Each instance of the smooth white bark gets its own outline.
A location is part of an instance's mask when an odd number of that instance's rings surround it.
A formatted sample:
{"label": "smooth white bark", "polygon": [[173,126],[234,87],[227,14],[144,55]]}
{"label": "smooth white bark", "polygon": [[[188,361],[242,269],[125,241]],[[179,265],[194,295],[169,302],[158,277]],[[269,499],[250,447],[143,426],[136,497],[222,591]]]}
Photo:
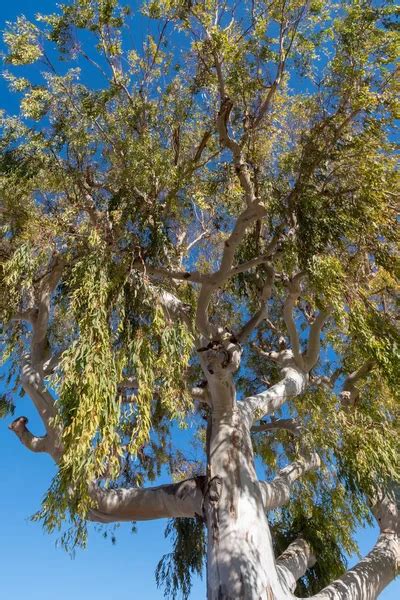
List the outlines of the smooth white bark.
{"label": "smooth white bark", "polygon": [[200,478],[186,480],[179,483],[148,488],[131,488],[105,489],[93,484],[89,487],[90,495],[96,507],[90,510],[89,519],[97,522],[106,523],[125,521],[139,521],[163,518],[182,517],[193,517],[202,513],[204,478]]}
{"label": "smooth white bark", "polygon": [[272,510],[282,506],[289,502],[292,487],[296,480],[310,470],[319,468],[321,463],[317,453],[313,453],[308,457],[303,457],[284,468],[277,475],[271,482],[266,482],[260,481],[259,484],[264,506],[266,510]]}
{"label": "smooth white bark", "polygon": [[273,598],[277,600],[286,600],[287,596],[276,569],[271,536],[255,471],[249,430],[240,410],[234,408],[231,412],[227,412],[221,417],[217,416],[213,418],[210,435],[208,485],[205,495],[205,510],[208,532],[207,577],[208,600],[257,600],[261,598]]}
{"label": "smooth white bark", "polygon": [[266,422],[262,421],[259,425],[254,425],[251,429],[252,433],[269,432],[280,430],[285,430],[291,433],[296,436],[300,435],[300,434],[303,429],[302,425],[295,419],[291,418],[285,419],[275,419],[270,422]]}
{"label": "smooth white bark", "polygon": [[20,440],[23,445],[33,452],[41,452],[50,453],[50,442],[48,436],[34,436],[29,430],[26,426],[29,420],[25,417],[18,417],[9,425],[9,429],[13,431],[17,436]]}
{"label": "smooth white bark", "polygon": [[308,373],[297,366],[294,359],[293,354],[290,350],[286,350],[280,353],[279,360],[282,366],[282,373],[283,377],[279,382],[268,389],[256,395],[247,397],[243,403],[244,412],[249,422],[260,419],[264,416],[274,413],[277,410],[287,401],[294,398],[304,392],[308,383]]}
{"label": "smooth white bark", "polygon": [[383,590],[395,577],[398,574],[400,565],[400,543],[399,536],[394,533],[384,533],[380,535],[375,547],[354,568],[347,571],[344,576],[330,585],[319,593],[313,596],[311,600],[375,600]]}
{"label": "smooth white bark", "polygon": [[278,572],[280,576],[285,582],[288,588],[292,592],[294,592],[297,584],[298,579],[302,577],[306,573],[307,569],[315,564],[316,559],[312,552],[311,548],[307,541],[302,538],[298,538],[288,546],[288,547],[276,561]]}

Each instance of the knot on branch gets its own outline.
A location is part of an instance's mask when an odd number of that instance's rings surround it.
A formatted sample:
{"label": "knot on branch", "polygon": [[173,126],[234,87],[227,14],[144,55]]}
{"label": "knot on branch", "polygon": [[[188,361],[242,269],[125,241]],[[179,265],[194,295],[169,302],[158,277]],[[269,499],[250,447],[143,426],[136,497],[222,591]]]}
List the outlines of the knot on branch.
{"label": "knot on branch", "polygon": [[378,523],[381,533],[394,533],[400,536],[400,487],[393,484],[387,492],[379,492],[376,497],[372,502],[372,511]]}
{"label": "knot on branch", "polygon": [[206,488],[205,497],[211,504],[217,504],[220,498],[222,489],[222,480],[218,475],[209,480]]}
{"label": "knot on branch", "polygon": [[350,391],[342,391],[340,394],[340,399],[341,403],[344,408],[349,408],[352,404],[352,396]]}
{"label": "knot on branch", "polygon": [[206,346],[198,349],[200,356],[200,360],[204,371],[206,375],[215,375],[220,378],[223,378],[234,373],[240,366],[241,348],[236,339],[233,335],[229,334],[226,339],[218,340],[213,340]]}
{"label": "knot on branch", "polygon": [[223,120],[226,126],[226,124],[228,120],[233,107],[233,101],[227,96],[225,96],[221,103],[219,112],[218,113],[218,118]]}
{"label": "knot on branch", "polygon": [[26,426],[28,422],[28,418],[24,416],[22,416],[17,418],[9,425],[9,429],[13,431],[18,434],[22,433],[27,429]]}

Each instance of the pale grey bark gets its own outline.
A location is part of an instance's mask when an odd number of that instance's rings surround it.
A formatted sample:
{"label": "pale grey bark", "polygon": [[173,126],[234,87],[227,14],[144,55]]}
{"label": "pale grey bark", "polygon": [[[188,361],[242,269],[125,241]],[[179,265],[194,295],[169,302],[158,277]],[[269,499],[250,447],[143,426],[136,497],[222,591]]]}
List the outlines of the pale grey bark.
{"label": "pale grey bark", "polygon": [[186,480],[179,483],[147,488],[132,488],[104,489],[94,484],[90,485],[89,492],[91,497],[95,504],[95,508],[91,508],[88,519],[103,523],[127,521],[141,521],[162,518],[202,516],[204,478],[199,478]]}
{"label": "pale grey bark", "polygon": [[226,404],[225,412],[220,405],[217,412],[213,413],[209,437],[207,485],[204,503],[208,534],[207,579],[208,599],[213,600],[267,598],[270,592],[272,597],[283,600],[284,596],[274,562],[271,536],[263,505],[262,499],[254,466],[253,453],[249,430],[233,398],[231,402]]}
{"label": "pale grey bark", "polygon": [[288,589],[292,592],[294,592],[298,581],[306,572],[308,568],[312,567],[316,563],[316,559],[308,542],[302,538],[298,538],[288,546],[288,548],[278,558],[276,562],[278,572],[281,578],[285,583]]}
{"label": "pale grey bark", "polygon": [[287,284],[288,289],[288,293],[283,310],[283,316],[288,333],[292,348],[293,358],[298,368],[304,371],[305,367],[304,361],[301,350],[298,332],[295,323],[293,315],[293,310],[301,293],[301,283],[304,278],[304,273],[300,272],[293,277]]}
{"label": "pale grey bark", "polygon": [[238,342],[243,343],[259,325],[263,320],[267,318],[268,312],[267,300],[271,297],[275,272],[272,264],[266,262],[265,269],[267,272],[264,282],[260,291],[260,308],[248,321],[242,328],[236,337],[237,337]]}
{"label": "pale grey bark", "polygon": [[310,456],[301,458],[280,470],[276,477],[270,482],[266,482],[260,481],[259,483],[265,509],[272,510],[282,506],[289,502],[292,487],[295,481],[302,477],[308,471],[319,468],[321,464],[320,459],[317,453],[312,453]]}
{"label": "pale grey bark", "polygon": [[140,260],[135,260],[132,266],[132,269],[142,272],[156,279],[168,279],[180,281],[184,281],[194,283],[208,283],[209,277],[198,272],[181,271],[175,270],[170,270],[159,267],[155,267]]}
{"label": "pale grey bark", "polygon": [[26,426],[29,420],[25,417],[18,417],[9,425],[9,429],[13,431],[17,436],[20,440],[23,445],[33,452],[41,453],[39,452],[49,453],[50,447],[49,440],[47,436],[34,436],[29,430]]}
{"label": "pale grey bark", "polygon": [[50,315],[52,294],[57,286],[64,267],[64,261],[56,256],[52,260],[48,272],[43,279],[38,287],[36,305],[36,314],[32,322],[31,359],[32,365],[41,371],[44,362],[49,359],[48,326]]}
{"label": "pale grey bark", "polygon": [[375,600],[389,583],[399,574],[400,568],[400,505],[399,501],[400,495],[397,489],[393,490],[382,495],[375,504],[373,511],[381,531],[380,535],[373,549],[354,567],[348,571],[339,579],[314,596],[310,600]]}
{"label": "pale grey bark", "polygon": [[208,315],[209,305],[213,294],[218,288],[224,284],[231,274],[235,253],[246,231],[251,224],[265,215],[267,210],[259,204],[255,203],[246,207],[238,217],[231,233],[228,238],[224,243],[224,249],[218,270],[209,276],[209,281],[202,285],[200,291],[197,304],[196,325],[199,332],[207,339],[211,339],[218,334],[210,325]]}
{"label": "pale grey bark", "polygon": [[175,295],[165,290],[151,286],[155,296],[156,300],[161,306],[168,321],[173,322],[179,320],[185,323],[190,329],[192,324],[190,314],[191,307],[183,302]]}
{"label": "pale grey bark", "polygon": [[287,400],[292,399],[304,392],[308,383],[308,373],[297,366],[292,351],[286,350],[279,353],[278,359],[282,368],[281,370],[283,377],[280,381],[266,390],[256,395],[247,397],[243,404],[244,411],[249,422],[260,419],[266,415],[272,414],[282,406]]}
{"label": "pale grey bark", "polygon": [[304,360],[305,368],[309,371],[315,366],[318,361],[320,353],[320,349],[321,331],[330,313],[329,311],[320,311],[311,326],[309,335],[307,349],[304,356]]}
{"label": "pale grey bark", "polygon": [[375,546],[371,552],[352,569],[351,569],[341,578],[330,585],[312,598],[311,600],[375,600],[389,583],[394,579],[399,570],[400,558],[400,545],[399,536],[395,534],[381,534]]}
{"label": "pale grey bark", "polygon": [[359,391],[355,384],[362,378],[366,376],[373,368],[375,363],[374,360],[370,359],[350,374],[346,378],[343,385],[342,400],[347,407],[353,406],[359,396]]}
{"label": "pale grey bark", "polygon": [[54,399],[48,391],[41,375],[30,363],[28,357],[21,368],[21,383],[23,388],[32,400],[47,430],[48,429],[52,429],[54,419],[57,415],[57,412]]}

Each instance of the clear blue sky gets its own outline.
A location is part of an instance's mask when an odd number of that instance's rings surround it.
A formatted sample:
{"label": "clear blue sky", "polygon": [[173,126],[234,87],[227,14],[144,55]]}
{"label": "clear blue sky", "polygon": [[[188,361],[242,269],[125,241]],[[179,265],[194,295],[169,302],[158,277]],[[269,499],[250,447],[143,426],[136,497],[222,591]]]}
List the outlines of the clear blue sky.
{"label": "clear blue sky", "polygon": [[[7,428],[8,420],[0,421],[0,563],[1,567],[0,598],[15,600],[51,600],[55,597],[59,600],[113,600],[117,598],[139,598],[143,600],[157,600],[163,598],[162,591],[157,589],[154,577],[154,571],[160,557],[169,550],[169,544],[164,539],[165,520],[138,524],[138,534],[131,535],[129,525],[123,523],[117,531],[117,542],[115,546],[94,530],[91,534],[87,551],[79,551],[73,560],[61,549],[56,547],[56,536],[49,536],[42,531],[40,524],[30,522],[29,518],[38,508],[54,472],[54,468],[48,456],[35,455],[26,450]],[[42,13],[54,11],[56,0],[18,0],[10,3],[2,3],[0,10],[1,30],[7,20],[13,20],[22,13],[31,18],[39,9]],[[41,433],[41,425],[27,398],[19,400],[16,416],[25,415],[29,417],[32,430],[36,433]],[[371,548],[376,538],[376,531],[360,531],[360,544],[363,555]],[[5,84],[0,81],[1,107],[11,111],[15,110],[15,100],[7,93]],[[382,600],[400,600],[400,580],[396,580],[381,596]],[[205,600],[205,581],[195,580],[190,600]]]}

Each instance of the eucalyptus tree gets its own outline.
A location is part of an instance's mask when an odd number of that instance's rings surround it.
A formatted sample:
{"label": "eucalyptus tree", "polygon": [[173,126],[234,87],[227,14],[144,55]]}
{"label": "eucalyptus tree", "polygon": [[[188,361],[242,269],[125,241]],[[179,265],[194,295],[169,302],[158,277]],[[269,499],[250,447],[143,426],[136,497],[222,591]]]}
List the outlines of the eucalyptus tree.
{"label": "eucalyptus tree", "polygon": [[[173,552],[161,559],[155,576],[169,595],[190,594],[190,578],[206,562],[208,599],[263,599],[368,600],[376,597],[395,576],[400,557],[399,481],[398,330],[396,323],[396,204],[399,186],[394,155],[394,120],[397,112],[395,62],[399,47],[391,1],[254,0],[250,2],[162,0],[124,6],[113,0],[75,0],[31,21],[22,16],[4,31],[8,83],[20,100],[18,115],[2,115],[1,168],[1,308],[3,356],[9,389],[0,401],[3,416],[14,412],[14,396],[27,394],[46,427],[42,437],[28,430],[26,417],[17,417],[9,427],[29,451],[48,453],[59,467],[37,516],[48,530],[60,529],[66,547],[85,543],[88,522],[108,523],[168,518]],[[373,550],[348,572],[345,556],[357,549],[352,535],[360,523],[371,523],[375,514],[381,532]],[[193,448],[176,441],[181,427],[193,435]],[[173,478],[169,485],[151,485],[167,473]]]}

